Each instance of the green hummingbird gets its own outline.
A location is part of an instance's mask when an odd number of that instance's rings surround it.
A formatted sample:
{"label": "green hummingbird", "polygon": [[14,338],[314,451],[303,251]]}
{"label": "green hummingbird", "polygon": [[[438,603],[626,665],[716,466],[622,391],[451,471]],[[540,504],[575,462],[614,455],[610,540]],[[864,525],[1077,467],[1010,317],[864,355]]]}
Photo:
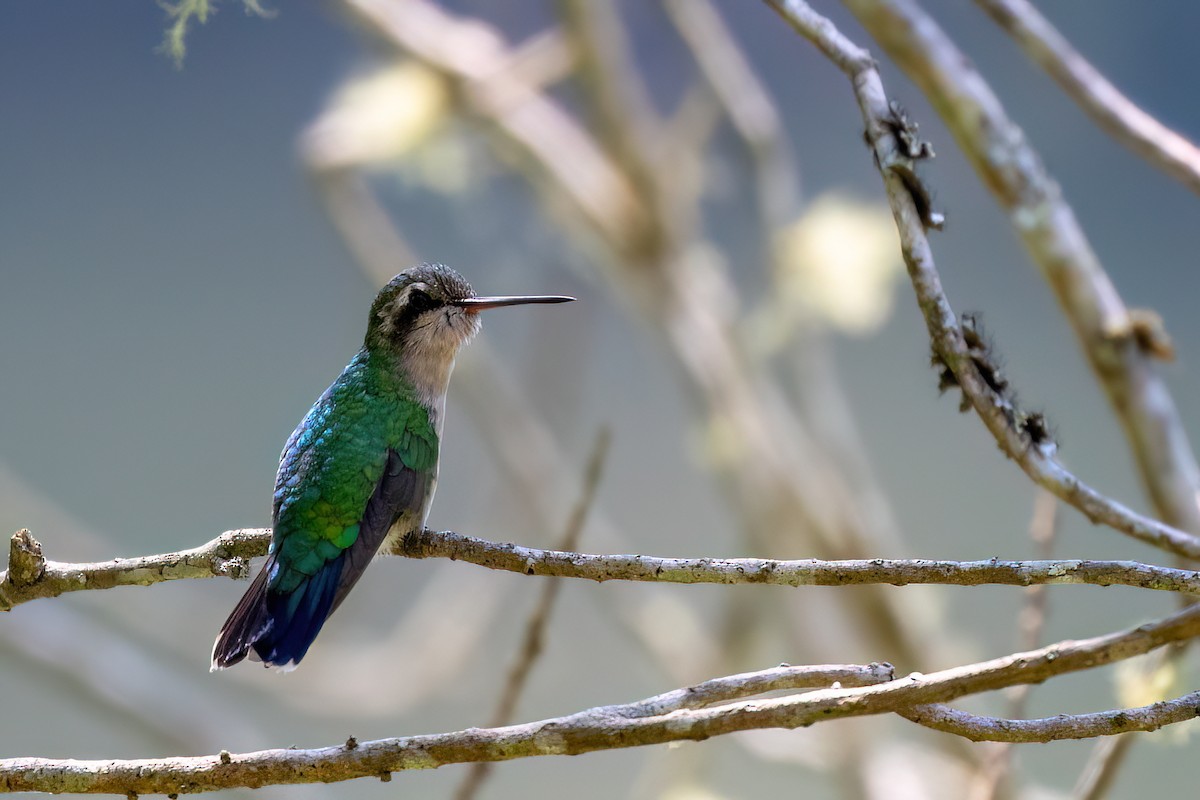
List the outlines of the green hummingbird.
{"label": "green hummingbird", "polygon": [[248,657],[288,671],[300,662],[330,615],[337,609],[385,541],[423,530],[435,487],[447,386],[457,353],[480,329],[479,311],[518,304],[568,302],[575,298],[563,296],[478,297],[460,273],[444,265],[424,264],[399,273],[380,291],[372,304],[363,346],[295,428],[282,451],[275,484],[272,540],[266,562],[215,638],[211,669],[226,668]]}

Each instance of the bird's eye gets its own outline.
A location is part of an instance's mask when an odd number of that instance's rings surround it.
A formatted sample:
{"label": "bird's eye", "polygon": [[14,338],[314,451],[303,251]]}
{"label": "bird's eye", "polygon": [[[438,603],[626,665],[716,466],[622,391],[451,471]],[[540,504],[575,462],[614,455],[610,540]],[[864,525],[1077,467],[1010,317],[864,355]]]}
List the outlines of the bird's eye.
{"label": "bird's eye", "polygon": [[417,313],[421,313],[435,307],[436,303],[432,297],[424,291],[413,289],[410,294],[408,303],[410,308]]}

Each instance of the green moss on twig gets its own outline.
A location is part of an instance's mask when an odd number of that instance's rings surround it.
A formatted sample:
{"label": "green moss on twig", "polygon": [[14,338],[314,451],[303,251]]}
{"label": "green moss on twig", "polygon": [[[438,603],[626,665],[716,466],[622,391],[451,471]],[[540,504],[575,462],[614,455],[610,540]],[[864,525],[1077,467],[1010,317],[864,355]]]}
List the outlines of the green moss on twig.
{"label": "green moss on twig", "polygon": [[[174,61],[177,67],[181,67],[186,53],[186,36],[189,26],[194,19],[204,25],[216,8],[215,0],[180,0],[173,2],[166,0],[159,0],[159,4],[167,14],[169,22],[160,49]],[[242,0],[246,13],[266,18],[274,14],[262,6],[260,0]]]}

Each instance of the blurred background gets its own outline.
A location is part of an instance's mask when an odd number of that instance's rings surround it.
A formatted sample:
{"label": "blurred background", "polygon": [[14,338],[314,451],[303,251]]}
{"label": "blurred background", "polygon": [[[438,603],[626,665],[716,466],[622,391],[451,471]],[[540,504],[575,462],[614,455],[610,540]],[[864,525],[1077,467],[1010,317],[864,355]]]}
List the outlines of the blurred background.
{"label": "blurred background", "polygon": [[[439,488],[429,524],[491,539],[548,547],[561,535],[597,431],[608,425],[613,441],[581,550],[687,556],[1029,558],[1034,489],[953,396],[942,397],[852,96],[844,77],[761,3],[619,3],[620,27],[604,3],[386,3],[375,20],[339,3],[280,4],[260,18],[233,1],[188,33],[182,66],[158,48],[170,21],[155,4],[13,0],[0,22],[0,532],[29,527],[53,560],[83,561],[193,547],[230,528],[268,525],[276,458],[288,433],[359,346],[371,297],[389,276],[417,260],[451,263],[483,293],[570,293],[580,301],[567,307],[496,312],[461,359],[452,385]],[[211,639],[245,586],[225,580],[188,581],[39,600],[0,617],[0,754],[90,758],[199,754],[444,731],[487,723],[540,586],[539,580],[460,564],[391,558],[374,565],[297,672],[284,676],[250,666],[209,674]],[[798,663],[892,661],[902,674],[1006,654],[1018,647],[1019,588],[809,588],[661,586],[567,582],[517,717],[522,721],[635,699],[729,672]],[[668,747],[502,763],[480,797],[577,798],[960,797],[986,749],[880,717]],[[1197,403],[1197,198],[1106,138],[973,6],[935,0],[926,4],[982,69],[1057,176],[1126,302],[1161,312],[1180,356],[1164,369],[1193,436]],[[1099,490],[1147,511],[1120,431],[1047,287],[1026,260],[1006,221],[917,92],[884,60],[883,78],[939,153],[925,171],[949,223],[932,244],[956,310],[980,310],[1024,405],[1047,412],[1068,465]],[[1200,135],[1191,44],[1200,8],[1157,9],[1101,0],[1040,6],[1129,96],[1188,136]],[[1052,589],[1042,641],[1102,634],[1171,610],[1171,596],[1083,586]],[[1092,749],[1086,741],[1019,748],[1010,796],[1066,797]],[[1111,796],[1179,786],[1190,770],[1179,729],[1141,737]],[[266,789],[264,797],[452,797],[464,766],[376,781]],[[1096,670],[1030,693],[1028,715],[1102,710],[1127,700],[1115,670]],[[1167,561],[1165,556],[1062,509],[1055,555]],[[834,3],[819,7],[862,45],[870,41]],[[1000,694],[966,702],[969,709],[1003,714],[1008,701]]]}

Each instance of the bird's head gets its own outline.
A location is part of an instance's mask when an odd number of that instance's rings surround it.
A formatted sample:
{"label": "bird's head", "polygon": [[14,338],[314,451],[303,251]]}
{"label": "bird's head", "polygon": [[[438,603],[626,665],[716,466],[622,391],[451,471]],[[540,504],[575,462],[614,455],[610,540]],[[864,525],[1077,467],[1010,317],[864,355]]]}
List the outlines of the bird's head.
{"label": "bird's head", "polygon": [[366,338],[367,347],[398,353],[412,370],[452,364],[457,353],[480,329],[479,312],[487,309],[520,304],[569,302],[575,298],[563,296],[533,296],[477,297],[468,282],[455,269],[439,264],[424,264],[408,269],[395,276],[379,293],[372,305]]}

